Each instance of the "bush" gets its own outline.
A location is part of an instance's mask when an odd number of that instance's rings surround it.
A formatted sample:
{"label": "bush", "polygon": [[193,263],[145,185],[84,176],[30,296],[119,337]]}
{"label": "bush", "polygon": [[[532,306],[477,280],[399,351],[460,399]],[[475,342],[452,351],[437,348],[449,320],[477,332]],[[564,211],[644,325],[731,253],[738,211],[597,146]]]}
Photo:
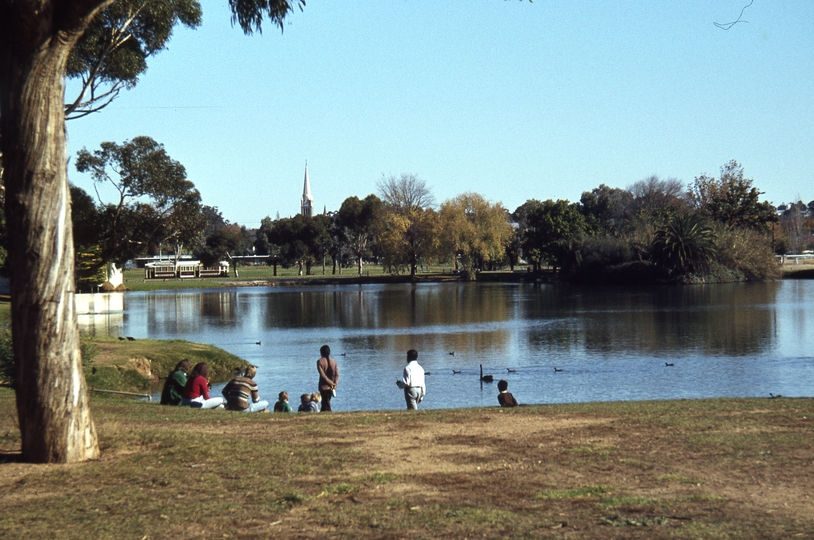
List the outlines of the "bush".
{"label": "bush", "polygon": [[722,226],[718,226],[717,234],[718,262],[722,265],[730,269],[741,273],[746,280],[767,280],[778,279],[781,275],[781,270],[772,251],[770,238],[752,229],[728,229]]}
{"label": "bush", "polygon": [[635,253],[629,241],[611,236],[599,236],[597,237],[589,237],[585,239],[579,249],[581,257],[579,267],[590,267],[594,266],[603,267],[613,266],[635,261]]}

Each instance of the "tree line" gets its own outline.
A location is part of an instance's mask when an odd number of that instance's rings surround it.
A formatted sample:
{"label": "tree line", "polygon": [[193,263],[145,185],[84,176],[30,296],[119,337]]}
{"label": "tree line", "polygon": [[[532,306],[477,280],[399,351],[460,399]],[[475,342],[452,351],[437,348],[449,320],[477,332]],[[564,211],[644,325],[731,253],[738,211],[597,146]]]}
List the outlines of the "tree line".
{"label": "tree line", "polygon": [[334,275],[353,265],[360,276],[367,261],[382,264],[388,272],[415,275],[423,264],[449,264],[464,276],[473,277],[482,270],[513,269],[522,264],[537,272],[546,267],[573,281],[592,283],[643,282],[659,280],[688,281],[729,281],[771,279],[778,276],[773,254],[785,252],[790,244],[809,245],[811,220],[802,202],[779,211],[765,200],[735,160],[723,165],[718,176],[700,175],[686,188],[679,180],[650,177],[624,188],[598,187],[583,193],[579,201],[529,199],[512,212],[472,191],[437,204],[426,182],[411,173],[383,178],[377,183],[378,193],[345,199],[337,211],[316,215],[262,220],[260,227],[253,231],[226,221],[216,207],[205,206],[181,164],[172,159],[160,144],[145,136],[120,144],[105,142],[96,151],[80,150],[75,163],[77,171],[91,173],[95,186],[112,185],[116,199],[106,203],[75,186],[71,188],[78,288],[98,282],[105,265],[112,262],[121,266],[135,257],[163,253],[192,254],[208,267],[229,258],[237,276],[236,255],[267,255],[270,266],[297,267],[300,274],[311,275],[315,266]]}

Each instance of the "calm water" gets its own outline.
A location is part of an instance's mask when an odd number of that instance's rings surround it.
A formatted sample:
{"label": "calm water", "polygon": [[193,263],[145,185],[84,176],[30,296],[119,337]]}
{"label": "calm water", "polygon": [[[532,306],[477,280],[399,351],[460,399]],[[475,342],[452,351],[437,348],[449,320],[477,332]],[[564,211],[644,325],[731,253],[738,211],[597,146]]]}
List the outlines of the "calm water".
{"label": "calm water", "polygon": [[181,339],[214,344],[257,365],[261,396],[273,402],[278,392],[285,389],[296,407],[299,394],[316,390],[316,361],[321,344],[329,343],[340,368],[341,379],[334,405],[335,410],[403,409],[403,396],[395,384],[405,363],[406,349],[417,348],[421,365],[429,372],[425,408],[496,406],[497,385],[479,382],[479,370],[507,380],[517,400],[526,404],[738,396],[811,396],[814,392],[814,281],[794,280],[779,283],[647,288],[584,288],[523,284],[409,284],[288,288],[282,287],[126,293],[123,313],[79,319],[92,332],[160,339]]}

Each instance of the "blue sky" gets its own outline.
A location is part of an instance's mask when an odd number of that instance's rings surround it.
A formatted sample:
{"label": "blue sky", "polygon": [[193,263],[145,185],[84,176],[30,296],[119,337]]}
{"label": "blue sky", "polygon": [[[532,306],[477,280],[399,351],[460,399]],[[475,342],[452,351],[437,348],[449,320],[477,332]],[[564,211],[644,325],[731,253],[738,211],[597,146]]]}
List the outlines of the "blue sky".
{"label": "blue sky", "polygon": [[[689,182],[702,173],[717,175],[722,165],[735,158],[772,203],[814,199],[814,5],[810,0],[756,0],[743,14],[744,21],[725,32],[712,23],[734,21],[748,0],[591,2],[483,0],[364,0],[351,4],[325,0],[310,0],[304,10],[291,15],[283,33],[268,24],[262,35],[247,36],[231,25],[227,1],[203,2],[204,22],[198,30],[177,29],[168,49],[154,58],[136,88],[125,92],[101,113],[68,123],[69,154],[142,135],[153,137],[184,165],[207,205],[217,206],[228,220],[256,228],[264,216],[289,216],[298,213],[306,159],[317,209],[337,210],[346,197],[373,194],[381,177],[411,172],[428,183],[438,203],[471,190],[512,210],[530,198],[579,200],[581,193],[603,184],[623,188],[651,175]],[[70,179],[90,192],[93,183],[69,166]]]}

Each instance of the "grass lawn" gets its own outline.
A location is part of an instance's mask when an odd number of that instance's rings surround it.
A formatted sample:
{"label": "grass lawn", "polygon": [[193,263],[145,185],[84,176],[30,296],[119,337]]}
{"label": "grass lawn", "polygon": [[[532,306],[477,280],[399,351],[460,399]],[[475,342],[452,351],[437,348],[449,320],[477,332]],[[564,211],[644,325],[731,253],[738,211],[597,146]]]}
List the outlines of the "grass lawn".
{"label": "grass lawn", "polygon": [[66,466],[25,464],[18,461],[19,437],[12,390],[0,389],[0,537],[51,538],[506,538],[632,539],[814,538],[814,446],[810,443],[814,405],[811,399],[696,400],[424,411],[394,411],[321,414],[254,414],[194,410],[95,396],[91,400],[103,454],[98,461]]}
{"label": "grass lawn", "polygon": [[[297,267],[287,268],[278,265],[276,277],[272,266],[242,266],[238,267],[239,277],[235,278],[232,271],[229,276],[224,278],[149,280],[144,279],[144,269],[129,269],[124,271],[124,285],[133,291],[187,288],[213,288],[233,285],[237,282],[249,284],[255,281],[259,281],[300,279],[317,281],[323,278],[359,278],[357,268],[344,268],[341,274],[332,274],[332,267],[326,266],[324,275],[321,265],[312,267],[311,275],[299,276]],[[452,275],[452,267],[436,265],[421,268],[418,275]],[[376,265],[365,265],[363,269],[363,276],[376,278],[390,275],[383,266]],[[401,276],[410,273],[402,271]]]}

